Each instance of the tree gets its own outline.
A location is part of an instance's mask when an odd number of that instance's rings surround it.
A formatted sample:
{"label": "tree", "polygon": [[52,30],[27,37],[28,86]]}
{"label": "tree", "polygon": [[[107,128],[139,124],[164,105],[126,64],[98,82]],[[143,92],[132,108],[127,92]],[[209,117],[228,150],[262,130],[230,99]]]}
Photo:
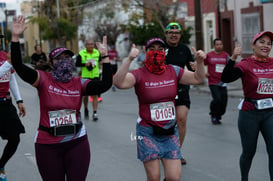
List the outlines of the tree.
{"label": "tree", "polygon": [[101,41],[103,36],[107,35],[107,43],[110,45],[115,45],[116,40],[118,36],[122,31],[120,27],[120,24],[117,18],[115,18],[115,12],[118,8],[118,7],[115,1],[109,1],[95,11],[95,17],[96,24],[94,30],[98,37],[98,40]]}
{"label": "tree", "polygon": [[[45,40],[49,40],[51,45],[55,47],[56,45],[61,46],[65,46],[66,42],[70,42],[77,37],[77,26],[81,23],[82,19],[82,11],[83,7],[82,3],[85,1],[79,0],[48,0],[41,4],[39,16],[30,18],[30,22],[34,23],[38,23],[40,29],[41,37]],[[59,2],[59,6],[57,6],[56,2]],[[63,7],[58,9],[57,7]],[[58,13],[60,15],[58,18]]]}
{"label": "tree", "polygon": [[[179,5],[179,1],[177,0],[175,4],[171,1],[165,0],[156,0],[152,1],[146,0],[133,0],[131,1],[123,0],[123,5],[124,9],[142,9],[142,11],[137,11],[131,14],[128,24],[123,24],[122,26],[123,30],[129,30],[130,34],[131,41],[135,43],[140,45],[144,45],[149,38],[154,37],[158,37],[163,38],[165,37],[164,32],[165,34],[165,27],[169,22],[174,21],[179,22],[182,26],[183,31],[183,35],[181,41],[185,43],[189,43],[189,41],[191,34],[192,27],[185,27],[183,20],[182,21],[177,19],[177,13]],[[143,21],[139,20],[143,19]]]}

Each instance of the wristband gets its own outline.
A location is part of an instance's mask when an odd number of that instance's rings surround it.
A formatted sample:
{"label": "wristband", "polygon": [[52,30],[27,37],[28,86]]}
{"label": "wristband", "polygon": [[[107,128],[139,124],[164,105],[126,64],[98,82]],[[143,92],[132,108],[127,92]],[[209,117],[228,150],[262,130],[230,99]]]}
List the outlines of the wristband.
{"label": "wristband", "polygon": [[23,100],[19,100],[15,103],[20,104],[18,103],[23,103]]}
{"label": "wristband", "polygon": [[110,56],[108,55],[104,55],[106,56],[102,56],[101,59],[104,59]]}

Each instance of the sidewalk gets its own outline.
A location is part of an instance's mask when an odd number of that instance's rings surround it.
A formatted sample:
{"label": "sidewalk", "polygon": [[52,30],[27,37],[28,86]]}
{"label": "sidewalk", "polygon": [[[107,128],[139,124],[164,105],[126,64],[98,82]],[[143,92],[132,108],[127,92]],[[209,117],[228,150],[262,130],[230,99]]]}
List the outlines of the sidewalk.
{"label": "sidewalk", "polygon": [[[243,91],[241,83],[241,79],[239,79],[234,82],[230,83],[227,84],[228,92],[228,96],[231,97],[236,97],[241,98],[245,97],[243,95]],[[210,95],[210,90],[207,82],[207,80],[204,84],[195,86],[191,89],[201,92],[209,93]]]}

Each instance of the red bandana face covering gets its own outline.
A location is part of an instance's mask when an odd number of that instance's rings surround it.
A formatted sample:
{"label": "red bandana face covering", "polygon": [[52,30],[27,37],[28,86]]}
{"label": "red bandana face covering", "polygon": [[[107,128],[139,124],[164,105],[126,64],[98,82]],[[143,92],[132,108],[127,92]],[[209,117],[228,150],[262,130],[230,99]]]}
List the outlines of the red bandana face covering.
{"label": "red bandana face covering", "polygon": [[164,62],[165,60],[165,53],[164,51],[153,50],[151,51],[150,51],[146,54],[146,58],[144,62],[145,67],[147,68],[149,72],[156,74],[161,74],[165,72],[166,67]]}

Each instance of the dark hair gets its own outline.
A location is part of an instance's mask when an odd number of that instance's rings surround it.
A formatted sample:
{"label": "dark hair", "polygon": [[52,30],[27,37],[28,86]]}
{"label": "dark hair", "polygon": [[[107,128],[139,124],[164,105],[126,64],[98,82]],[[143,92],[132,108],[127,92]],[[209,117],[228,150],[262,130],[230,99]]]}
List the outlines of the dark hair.
{"label": "dark hair", "polygon": [[223,41],[219,38],[215,38],[213,41],[214,46],[216,43],[216,41],[221,41],[221,42]]}
{"label": "dark hair", "polygon": [[36,44],[34,47],[35,50],[37,50],[37,47],[40,46],[41,48],[41,45],[40,44]]}

